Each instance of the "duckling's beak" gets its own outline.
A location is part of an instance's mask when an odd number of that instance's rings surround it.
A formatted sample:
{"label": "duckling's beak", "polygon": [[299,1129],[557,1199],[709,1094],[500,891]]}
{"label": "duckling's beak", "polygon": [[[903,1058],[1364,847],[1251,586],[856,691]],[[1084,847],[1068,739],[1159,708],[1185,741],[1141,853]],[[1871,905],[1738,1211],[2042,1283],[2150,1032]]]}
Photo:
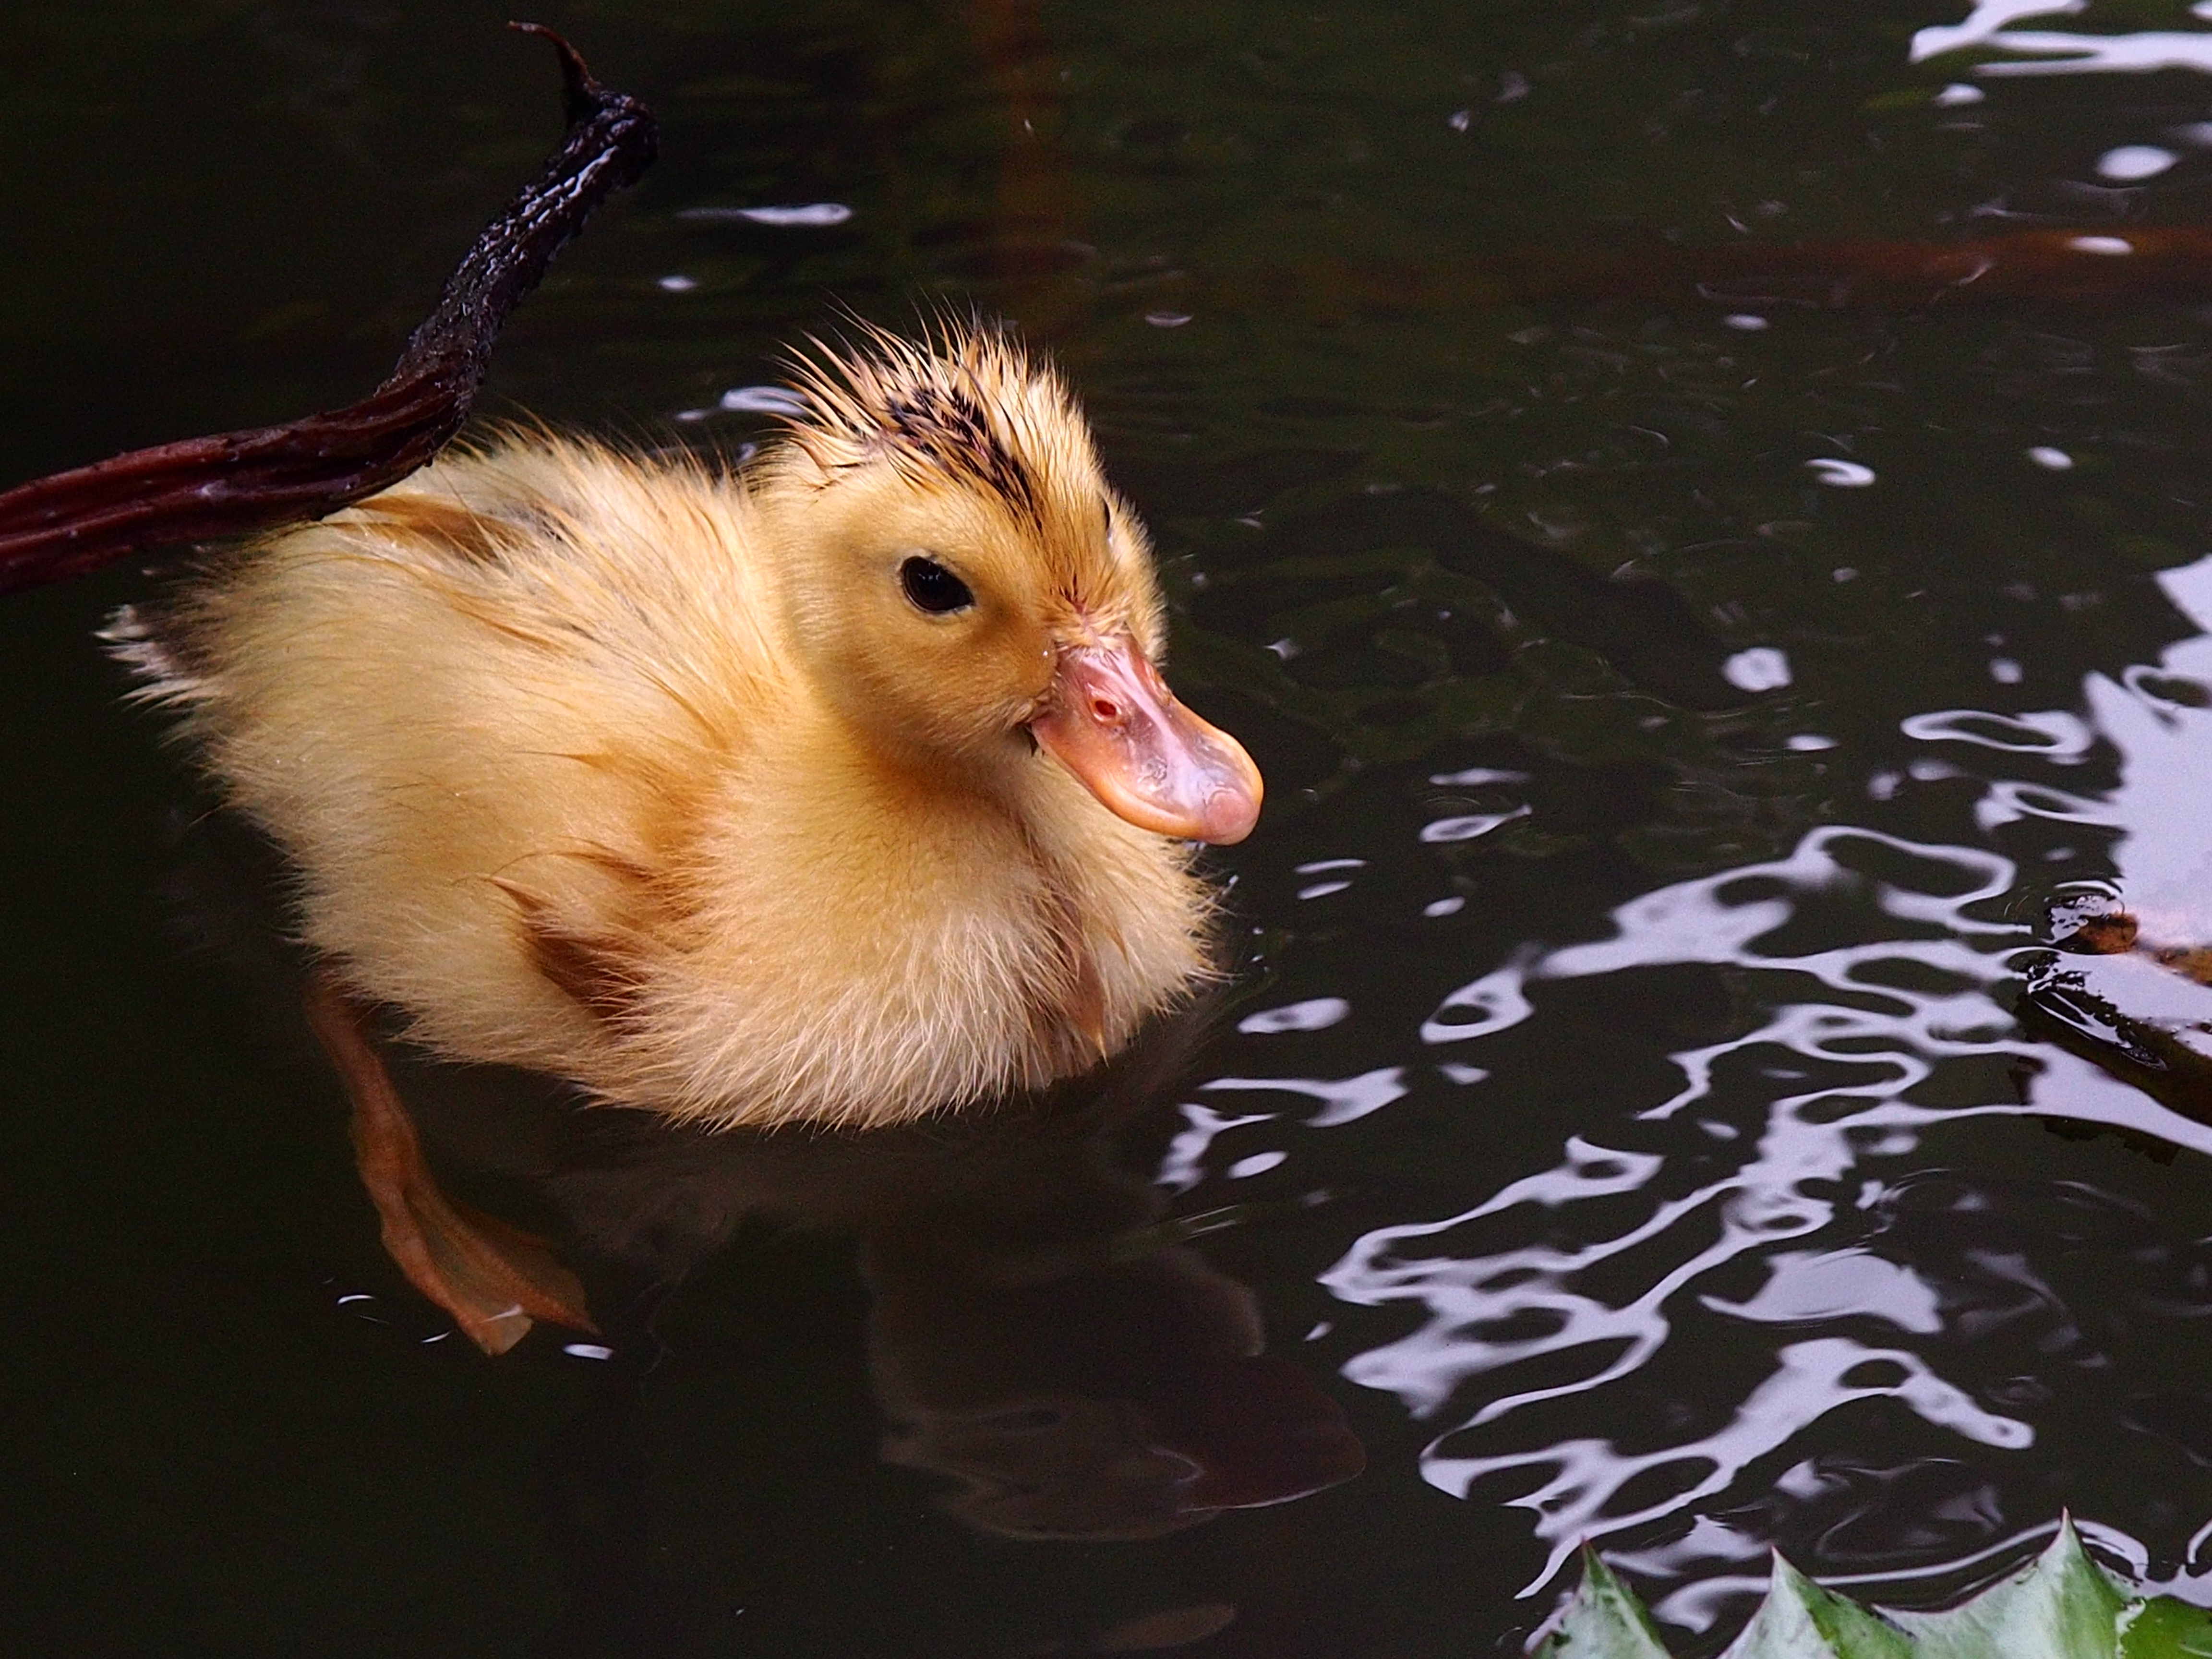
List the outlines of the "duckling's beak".
{"label": "duckling's beak", "polygon": [[1115,814],[1136,826],[1165,836],[1225,845],[1243,840],[1257,823],[1263,792],[1262,777],[1238,742],[1181,705],[1135,642],[1120,639],[1062,647],[1045,708],[1029,723],[1035,738]]}

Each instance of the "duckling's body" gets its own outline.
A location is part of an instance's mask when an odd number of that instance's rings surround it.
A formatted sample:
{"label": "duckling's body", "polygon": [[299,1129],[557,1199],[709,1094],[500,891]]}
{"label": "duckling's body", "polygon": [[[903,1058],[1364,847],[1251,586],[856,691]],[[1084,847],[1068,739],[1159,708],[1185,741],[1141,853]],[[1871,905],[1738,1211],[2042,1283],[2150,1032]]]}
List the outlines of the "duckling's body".
{"label": "duckling's body", "polygon": [[1178,835],[1234,840],[1258,811],[1258,780],[1239,748],[1174,703],[1150,672],[1162,649],[1160,603],[1141,529],[1103,483],[1085,427],[1060,384],[994,335],[959,335],[933,351],[877,337],[868,355],[833,360],[804,381],[813,412],[744,476],[527,434],[431,466],[356,508],[271,539],[212,569],[163,612],[122,618],[112,637],[184,727],[228,797],[271,835],[297,866],[301,933],[351,997],[403,1010],[415,1037],[453,1058],[517,1064],[571,1078],[605,1099],[710,1123],[890,1123],[1073,1073],[1121,1044],[1209,971],[1209,897]]}

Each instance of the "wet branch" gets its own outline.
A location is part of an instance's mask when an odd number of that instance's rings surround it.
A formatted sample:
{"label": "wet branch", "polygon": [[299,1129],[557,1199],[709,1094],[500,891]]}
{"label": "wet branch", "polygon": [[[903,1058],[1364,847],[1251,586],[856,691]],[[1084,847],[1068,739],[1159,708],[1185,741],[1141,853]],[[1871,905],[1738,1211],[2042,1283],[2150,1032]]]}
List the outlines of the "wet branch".
{"label": "wet branch", "polygon": [[398,481],[428,461],[466,422],[504,320],[608,194],[635,181],[654,158],[658,132],[651,112],[634,99],[601,86],[565,40],[535,23],[512,26],[550,41],[560,56],[565,82],[566,141],[542,173],[479,236],[447,283],[437,307],[410,337],[389,377],[361,402],[281,425],[195,438],[125,453],[0,492],[0,593],[89,572],[126,556],[320,517]]}

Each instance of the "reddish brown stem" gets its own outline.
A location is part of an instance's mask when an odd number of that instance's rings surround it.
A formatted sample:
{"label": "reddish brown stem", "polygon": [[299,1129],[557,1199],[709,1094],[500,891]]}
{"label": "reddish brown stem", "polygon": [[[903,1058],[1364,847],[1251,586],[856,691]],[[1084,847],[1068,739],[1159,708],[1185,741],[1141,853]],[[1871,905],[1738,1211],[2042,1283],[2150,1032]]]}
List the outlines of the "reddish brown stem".
{"label": "reddish brown stem", "polygon": [[544,172],[480,234],[447,284],[438,306],[412,336],[389,377],[362,401],[284,424],[185,440],[123,454],[0,492],[0,593],[92,571],[120,557],[319,517],[398,481],[430,459],[465,422],[504,320],[604,198],[637,179],[654,158],[658,133],[651,113],[638,101],[600,85],[565,40],[537,24],[516,23],[514,27],[549,40],[559,54],[565,82],[568,137]]}

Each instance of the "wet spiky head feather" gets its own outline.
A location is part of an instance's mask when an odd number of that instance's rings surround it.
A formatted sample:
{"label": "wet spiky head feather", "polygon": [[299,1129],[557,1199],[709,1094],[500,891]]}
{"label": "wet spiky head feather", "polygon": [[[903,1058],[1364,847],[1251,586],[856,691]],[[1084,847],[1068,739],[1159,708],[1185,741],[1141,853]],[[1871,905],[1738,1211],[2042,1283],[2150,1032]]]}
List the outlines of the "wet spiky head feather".
{"label": "wet spiky head feather", "polygon": [[1046,483],[1072,440],[1080,445],[1085,472],[1095,477],[1097,467],[1079,410],[1056,373],[1030,360],[1017,342],[996,327],[945,321],[918,343],[864,324],[858,345],[809,338],[810,351],[793,360],[793,385],[806,398],[809,411],[791,420],[791,436],[826,477],[871,461],[885,460],[917,484],[980,487],[1019,519],[1040,526],[1048,509]]}
{"label": "wet spiky head feather", "polygon": [[860,321],[848,337],[833,342],[813,337],[789,362],[789,380],[805,407],[787,419],[787,441],[755,470],[766,497],[794,491],[806,514],[818,513],[820,496],[866,479],[894,479],[927,510],[980,507],[1024,567],[1069,608],[1103,625],[1133,628],[1149,651],[1164,646],[1148,544],[1140,524],[1107,483],[1087,421],[1061,378],[1000,326],[940,317],[913,340]]}

